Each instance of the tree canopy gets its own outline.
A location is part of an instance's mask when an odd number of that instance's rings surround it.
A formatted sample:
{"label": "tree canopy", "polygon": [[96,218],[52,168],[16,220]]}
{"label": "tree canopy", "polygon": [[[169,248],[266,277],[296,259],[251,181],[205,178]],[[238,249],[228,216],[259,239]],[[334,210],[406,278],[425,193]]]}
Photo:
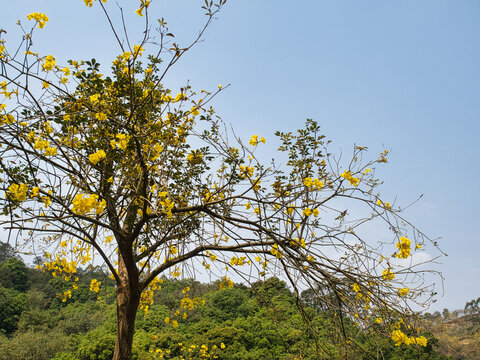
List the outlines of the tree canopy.
{"label": "tree canopy", "polygon": [[[71,285],[61,296],[66,303],[78,287],[77,268],[82,265],[103,263],[116,283],[117,331],[114,359],[130,359],[137,310],[149,311],[155,291],[161,289],[162,275],[178,278],[205,273],[220,279],[220,289],[232,288],[234,281],[249,281],[276,273],[290,283],[297,295],[309,287],[318,303],[329,311],[346,341],[351,341],[343,326],[347,318],[365,331],[383,329],[399,344],[427,344],[408,324],[411,302],[428,302],[430,289],[423,276],[425,270],[411,262],[412,254],[429,244],[427,237],[403,217],[401,207],[380,197],[378,188],[381,182],[375,175],[375,167],[387,162],[388,150],[365,161],[367,147],[356,146],[347,162],[329,151],[329,143],[314,120],[307,120],[304,129],[275,133],[281,143],[276,160],[266,164],[259,155],[269,140],[257,133],[246,141],[235,137],[211,105],[215,96],[227,88],[220,85],[214,90],[195,90],[188,83],[174,92],[165,85],[165,76],[176,62],[201,40],[207,27],[225,4],[225,0],[205,1],[206,24],[192,42],[182,46],[175,43],[164,19],[159,19],[157,33],[153,31],[148,19],[149,0],[142,0],[135,16],[145,17],[145,31],[135,45],[120,30],[122,24],[114,24],[104,1],[84,0],[85,4],[103,9],[119,48],[119,54],[112,62],[110,70],[104,69],[95,59],[58,64],[54,55],[36,53],[32,42],[37,30],[48,31],[48,15],[33,12],[27,16],[29,26],[17,51],[2,40],[0,48],[1,86],[0,168],[3,212],[8,219],[1,222],[9,230],[18,250],[44,257],[39,267]],[[383,245],[365,227],[370,223],[380,224],[391,232],[391,242]],[[186,291],[181,307],[190,310],[201,304]],[[100,294],[103,282],[92,278],[89,289]],[[178,319],[168,319],[173,328],[178,326]],[[377,322],[385,327],[370,327]]]}

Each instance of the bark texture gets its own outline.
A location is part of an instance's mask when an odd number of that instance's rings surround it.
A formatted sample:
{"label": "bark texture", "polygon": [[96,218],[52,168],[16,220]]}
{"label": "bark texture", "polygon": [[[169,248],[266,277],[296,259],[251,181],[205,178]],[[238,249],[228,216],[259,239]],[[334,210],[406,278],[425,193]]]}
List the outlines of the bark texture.
{"label": "bark texture", "polygon": [[116,294],[117,312],[117,330],[114,355],[112,360],[130,360],[132,351],[135,322],[137,312],[140,300],[140,292],[138,278],[135,265],[128,267],[128,259],[125,263],[120,255],[119,258],[119,269],[118,273],[122,283],[117,284]]}

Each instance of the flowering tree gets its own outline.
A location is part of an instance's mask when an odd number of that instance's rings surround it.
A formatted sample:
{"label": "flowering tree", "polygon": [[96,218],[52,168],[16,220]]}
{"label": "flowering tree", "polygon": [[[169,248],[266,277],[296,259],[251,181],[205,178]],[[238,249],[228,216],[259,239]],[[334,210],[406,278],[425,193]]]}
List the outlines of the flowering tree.
{"label": "flowering tree", "polygon": [[[142,40],[128,47],[113,25],[112,29],[121,53],[114,59],[109,76],[102,75],[97,61],[72,61],[60,66],[53,55],[41,55],[34,52],[32,39],[36,31],[46,26],[49,17],[41,13],[28,14],[32,29],[25,33],[20,47],[26,51],[11,51],[0,38],[1,93],[4,98],[0,106],[0,164],[3,213],[6,217],[2,224],[7,228],[18,249],[45,256],[40,267],[64,278],[73,288],[59,295],[66,303],[76,287],[77,266],[101,262],[105,264],[116,284],[117,318],[117,336],[114,359],[130,359],[137,309],[147,310],[161,284],[160,276],[194,276],[200,272],[210,273],[221,279],[220,287],[232,287],[233,281],[281,273],[297,294],[308,288],[341,327],[347,317],[365,331],[386,329],[397,344],[410,343],[426,345],[425,338],[404,332],[410,301],[424,301],[425,285],[421,271],[414,268],[410,258],[428,239],[402,217],[401,210],[380,198],[377,189],[380,182],[375,176],[375,166],[387,161],[388,150],[368,162],[362,159],[367,148],[355,146],[350,162],[343,164],[331,153],[317,123],[308,119],[305,128],[294,132],[277,132],[281,145],[278,150],[284,165],[262,163],[256,153],[266,144],[265,138],[254,134],[248,142],[232,138],[209,104],[222,89],[196,92],[188,84],[174,93],[164,85],[165,74],[201,37],[226,0],[205,2],[207,21],[197,38],[185,48],[175,44],[164,20],[160,20],[156,39],[148,26],[148,0],[141,0],[137,15],[145,17],[146,28]],[[363,227],[372,222],[383,225],[391,232],[391,243],[381,244]],[[166,319],[174,328],[200,300],[190,298],[186,289],[178,319]],[[93,279],[90,290],[100,292],[103,284]],[[113,24],[103,1],[97,3],[104,11],[109,23]],[[93,6],[93,0],[83,0],[87,6]]]}

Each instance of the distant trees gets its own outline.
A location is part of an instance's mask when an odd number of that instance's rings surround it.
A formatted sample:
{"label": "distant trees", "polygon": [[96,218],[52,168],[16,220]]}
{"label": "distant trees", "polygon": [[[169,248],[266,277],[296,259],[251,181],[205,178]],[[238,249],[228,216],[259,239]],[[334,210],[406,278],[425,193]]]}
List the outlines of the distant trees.
{"label": "distant trees", "polygon": [[27,273],[27,268],[24,262],[16,257],[11,257],[6,260],[0,263],[0,285],[6,288],[11,288],[18,291],[23,292],[27,289],[27,284],[28,280]]}
{"label": "distant trees", "polygon": [[0,242],[0,263],[2,263],[6,260],[10,258],[15,256],[15,250],[9,243],[5,242]]}
{"label": "distant trees", "polygon": [[466,303],[464,308],[465,314],[475,314],[480,313],[480,297],[476,299],[474,299]]}

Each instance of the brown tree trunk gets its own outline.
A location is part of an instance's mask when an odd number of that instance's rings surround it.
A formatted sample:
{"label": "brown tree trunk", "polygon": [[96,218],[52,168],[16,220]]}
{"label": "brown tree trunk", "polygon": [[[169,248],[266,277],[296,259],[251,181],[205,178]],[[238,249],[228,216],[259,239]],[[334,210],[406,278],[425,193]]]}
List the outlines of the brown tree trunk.
{"label": "brown tree trunk", "polygon": [[136,271],[130,271],[129,275],[124,260],[123,262],[120,255],[119,257],[119,276],[123,283],[117,285],[116,293],[117,313],[117,330],[115,348],[113,360],[130,360],[131,356],[136,315],[140,300],[140,293],[138,281],[138,276],[131,276],[136,275]]}

